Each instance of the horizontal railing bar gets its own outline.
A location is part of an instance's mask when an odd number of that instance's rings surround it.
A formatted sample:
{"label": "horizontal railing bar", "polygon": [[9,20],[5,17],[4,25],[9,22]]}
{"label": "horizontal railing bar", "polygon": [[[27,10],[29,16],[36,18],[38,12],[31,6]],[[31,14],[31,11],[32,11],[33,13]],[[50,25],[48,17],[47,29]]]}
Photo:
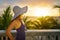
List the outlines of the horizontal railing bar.
{"label": "horizontal railing bar", "polygon": [[[43,29],[41,30],[26,30],[26,32],[60,32],[60,29]],[[5,33],[6,30],[0,30],[0,33]],[[17,31],[15,30],[10,31],[13,33],[14,33]]]}
{"label": "horizontal railing bar", "polygon": [[[49,38],[49,40],[52,40],[50,39],[55,40],[60,40],[59,37],[60,39],[60,30],[58,29],[45,29],[41,30],[28,30],[24,31],[26,32],[26,38],[29,39],[36,40],[34,39],[38,40],[42,39],[41,40],[47,39],[48,40],[48,36]],[[8,38],[5,33],[6,33],[6,30],[0,30],[0,34],[1,40],[3,40],[3,37],[6,37],[6,40],[8,40]],[[11,32],[15,37],[16,30],[11,30]]]}
{"label": "horizontal railing bar", "polygon": [[[42,35],[59,35],[60,34],[60,30],[58,29],[45,29],[47,30],[44,29],[42,30],[29,30],[25,31],[26,33],[26,35],[31,36],[32,35],[36,36],[39,35],[37,36]],[[6,30],[0,30],[0,36],[4,34],[5,35]],[[16,32],[16,30],[12,30],[11,33],[15,34]]]}
{"label": "horizontal railing bar", "polygon": [[60,32],[60,29],[43,29],[41,30],[28,30],[25,32]]}

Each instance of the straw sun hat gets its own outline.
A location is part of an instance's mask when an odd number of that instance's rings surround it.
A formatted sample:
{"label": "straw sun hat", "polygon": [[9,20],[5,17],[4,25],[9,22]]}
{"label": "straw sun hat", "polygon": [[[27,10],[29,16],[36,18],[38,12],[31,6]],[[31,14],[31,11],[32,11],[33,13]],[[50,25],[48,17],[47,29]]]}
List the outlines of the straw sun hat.
{"label": "straw sun hat", "polygon": [[18,6],[14,6],[13,10],[14,14],[13,20],[14,19],[20,15],[21,15],[27,12],[28,7],[26,6],[22,8]]}

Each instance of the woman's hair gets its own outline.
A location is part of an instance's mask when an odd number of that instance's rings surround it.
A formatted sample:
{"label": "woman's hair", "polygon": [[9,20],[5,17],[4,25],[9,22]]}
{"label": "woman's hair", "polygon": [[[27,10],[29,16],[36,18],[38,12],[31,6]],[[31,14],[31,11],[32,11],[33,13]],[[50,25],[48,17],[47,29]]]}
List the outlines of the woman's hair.
{"label": "woman's hair", "polygon": [[18,16],[9,23],[10,25],[11,23],[12,22],[22,15],[24,14],[22,14]]}
{"label": "woman's hair", "polygon": [[12,22],[16,19],[22,15],[22,14],[16,17],[16,18],[11,21]]}

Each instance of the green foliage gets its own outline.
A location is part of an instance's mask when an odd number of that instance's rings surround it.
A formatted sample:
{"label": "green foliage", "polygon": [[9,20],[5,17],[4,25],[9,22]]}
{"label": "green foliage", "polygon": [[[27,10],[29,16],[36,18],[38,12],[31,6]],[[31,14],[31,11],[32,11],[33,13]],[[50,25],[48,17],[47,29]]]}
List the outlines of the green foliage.
{"label": "green foliage", "polygon": [[2,17],[0,15],[0,30],[2,27]]}
{"label": "green foliage", "polygon": [[31,26],[31,20],[27,19],[30,18],[28,16],[23,19],[23,20],[25,24],[27,29],[30,29],[31,28],[30,24]]}
{"label": "green foliage", "polygon": [[35,18],[35,20],[33,19],[28,18],[30,17],[26,17],[24,21],[27,28],[28,29],[60,29],[60,23],[56,22],[58,21],[56,18],[48,16],[44,17]]}
{"label": "green foliage", "polygon": [[5,30],[8,26],[11,21],[12,17],[11,11],[11,7],[10,6],[6,8],[6,10],[2,11],[5,13],[3,13],[1,18],[1,22],[0,25],[1,23],[0,30],[2,30],[4,29]]}

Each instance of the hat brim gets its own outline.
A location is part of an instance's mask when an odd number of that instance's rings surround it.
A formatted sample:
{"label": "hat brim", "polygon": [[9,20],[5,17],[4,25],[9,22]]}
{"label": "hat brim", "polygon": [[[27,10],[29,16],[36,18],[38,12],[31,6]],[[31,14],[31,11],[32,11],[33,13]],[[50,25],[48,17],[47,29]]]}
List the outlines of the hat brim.
{"label": "hat brim", "polygon": [[[22,8],[21,8],[17,6],[16,5],[13,9],[14,14],[15,12],[13,19],[17,18],[18,16],[23,14],[27,12],[28,7],[26,6]],[[16,12],[17,11],[19,12]]]}

